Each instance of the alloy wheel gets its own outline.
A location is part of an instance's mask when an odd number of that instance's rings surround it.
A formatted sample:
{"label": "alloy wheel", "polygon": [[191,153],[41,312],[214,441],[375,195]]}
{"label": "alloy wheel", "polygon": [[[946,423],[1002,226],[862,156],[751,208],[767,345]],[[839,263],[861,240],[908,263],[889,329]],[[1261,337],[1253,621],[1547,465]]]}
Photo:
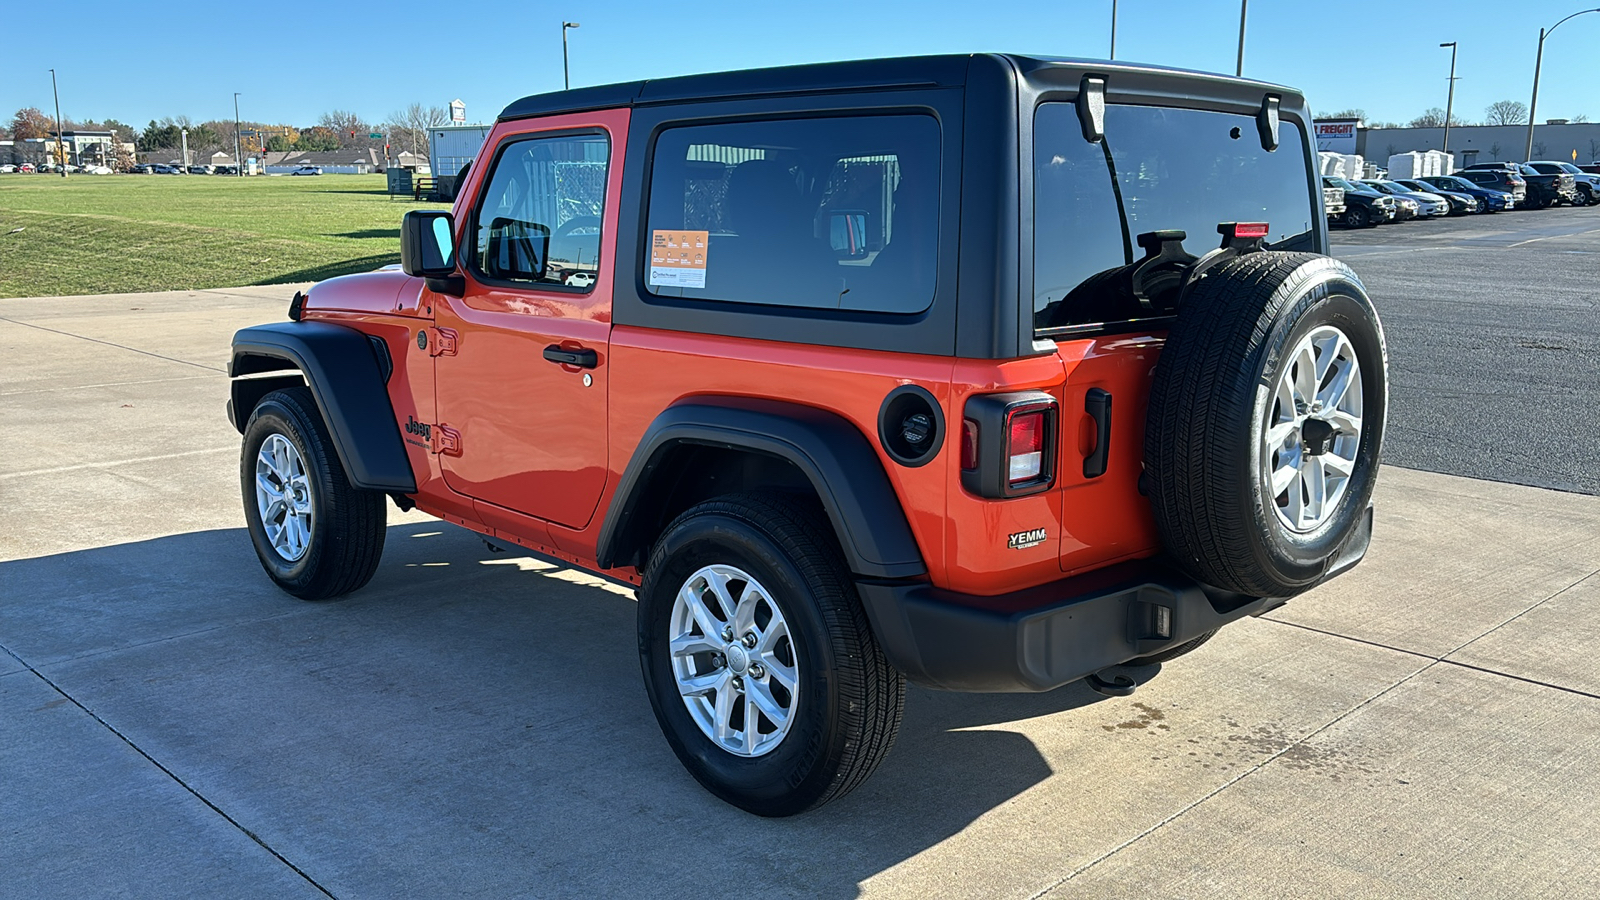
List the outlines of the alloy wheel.
{"label": "alloy wheel", "polygon": [[278,555],[288,562],[296,562],[304,556],[309,546],[314,516],[311,485],[303,458],[290,440],[284,435],[273,433],[264,440],[258,452],[255,469],[255,487],[258,512],[268,541]]}
{"label": "alloy wheel", "polygon": [[1293,349],[1275,387],[1263,433],[1260,460],[1261,477],[1281,523],[1295,533],[1308,533],[1327,523],[1342,500],[1354,471],[1362,433],[1363,395],[1360,364],[1349,338],[1335,326],[1321,326],[1306,334]]}

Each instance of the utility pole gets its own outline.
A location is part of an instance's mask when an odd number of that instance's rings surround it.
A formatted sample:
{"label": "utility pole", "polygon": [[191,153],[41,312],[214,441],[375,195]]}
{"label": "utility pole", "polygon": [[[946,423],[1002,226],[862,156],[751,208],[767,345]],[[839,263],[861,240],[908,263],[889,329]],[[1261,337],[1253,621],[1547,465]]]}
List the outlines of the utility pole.
{"label": "utility pole", "polygon": [[1241,0],[1241,11],[1238,44],[1236,68],[1236,77],[1242,77],[1242,69],[1244,53],[1247,8],[1248,4],[1248,0]]}
{"label": "utility pole", "polygon": [[1109,59],[1114,60],[1115,58],[1117,15],[1117,0],[1112,0],[1110,39],[1110,50]]}
{"label": "utility pole", "polygon": [[59,96],[55,69],[51,67],[50,72],[52,76],[52,88],[55,106],[57,130],[56,135],[56,151],[58,166],[62,178],[67,178],[63,129],[59,103]]}
{"label": "utility pole", "polygon": [[189,153],[187,145],[187,129],[183,128],[180,132],[181,136],[181,154],[182,164],[185,169],[185,174],[187,174],[187,169],[189,165]]}
{"label": "utility pole", "polygon": [[238,103],[240,92],[234,92],[234,97],[236,117],[235,142],[235,162],[236,176],[243,177],[244,173],[244,167],[242,157],[240,134],[241,127]]}
{"label": "utility pole", "polygon": [[1438,45],[1442,48],[1449,47],[1452,51],[1452,60],[1448,83],[1449,85],[1442,151],[1448,154],[1449,150],[1449,140],[1450,128],[1453,110],[1453,91],[1456,78],[1454,74],[1456,66],[1457,42],[1449,42]]}
{"label": "utility pole", "polygon": [[1539,38],[1531,101],[1529,106],[1525,156],[1525,161],[1531,160],[1533,152],[1534,130],[1534,124],[1536,120],[1536,108],[1542,60],[1543,45],[1547,37],[1562,24],[1570,19],[1583,14],[1600,12],[1600,8],[1593,8],[1573,13],[1562,19],[1548,29],[1541,28]]}
{"label": "utility pole", "polygon": [[568,42],[567,33],[568,29],[580,27],[579,23],[563,21],[562,26],[563,61],[564,89],[570,89],[570,81],[568,61]]}

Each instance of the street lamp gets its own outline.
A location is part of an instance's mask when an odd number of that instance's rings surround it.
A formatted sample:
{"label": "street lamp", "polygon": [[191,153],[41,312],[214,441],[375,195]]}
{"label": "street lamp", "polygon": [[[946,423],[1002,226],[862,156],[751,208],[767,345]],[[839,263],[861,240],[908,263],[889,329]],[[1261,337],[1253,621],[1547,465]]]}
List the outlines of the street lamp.
{"label": "street lamp", "polygon": [[243,167],[240,137],[240,119],[238,101],[241,92],[234,92],[234,97],[236,117],[235,140],[235,162],[236,176],[243,177]]}
{"label": "street lamp", "polygon": [[59,96],[56,78],[56,70],[51,67],[50,72],[52,76],[52,88],[55,106],[57,130],[56,135],[56,152],[58,167],[63,178],[67,178],[63,128],[59,105]]}
{"label": "street lamp", "polygon": [[1566,21],[1583,14],[1600,12],[1600,8],[1594,8],[1579,11],[1567,16],[1548,29],[1541,28],[1540,32],[1533,85],[1532,95],[1529,107],[1529,118],[1525,154],[1525,161],[1531,160],[1533,150],[1534,124],[1536,120],[1536,111],[1543,45],[1547,36]]}
{"label": "street lamp", "polygon": [[1112,0],[1111,17],[1110,42],[1110,50],[1109,59],[1114,60],[1115,56],[1117,13],[1117,0]]}
{"label": "street lamp", "polygon": [[1452,59],[1449,80],[1449,88],[1447,96],[1447,105],[1443,139],[1443,152],[1449,153],[1449,135],[1453,106],[1453,89],[1456,78],[1454,74],[1456,64],[1457,42],[1448,42],[1439,44],[1440,48],[1449,47],[1452,51]]}
{"label": "street lamp", "polygon": [[1236,77],[1242,77],[1242,66],[1243,62],[1247,6],[1249,0],[1241,0],[1241,10],[1236,69]]}
{"label": "street lamp", "polygon": [[580,27],[580,23],[563,21],[562,25],[563,61],[564,89],[570,89],[570,80],[568,62],[568,42],[567,33],[568,29],[576,28]]}

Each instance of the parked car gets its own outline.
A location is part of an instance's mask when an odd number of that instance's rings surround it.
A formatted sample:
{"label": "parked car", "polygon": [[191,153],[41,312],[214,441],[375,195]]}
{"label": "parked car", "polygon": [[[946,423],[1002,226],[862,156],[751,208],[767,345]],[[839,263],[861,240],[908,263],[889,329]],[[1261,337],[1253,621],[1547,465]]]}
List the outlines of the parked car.
{"label": "parked car", "polygon": [[1534,161],[1526,164],[1541,174],[1567,174],[1573,177],[1573,194],[1569,202],[1573,205],[1584,206],[1600,202],[1600,176],[1586,172],[1572,163],[1556,161]]}
{"label": "parked car", "polygon": [[1479,167],[1481,164],[1460,169],[1454,175],[1470,182],[1482,188],[1499,191],[1511,195],[1513,208],[1526,208],[1528,193],[1527,181],[1516,169],[1506,168],[1500,165]]}
{"label": "parked car", "polygon": [[187,174],[198,175],[204,175],[211,174],[213,167],[206,165],[191,165],[186,168]]}
{"label": "parked car", "polygon": [[568,286],[577,287],[591,287],[595,282],[595,277],[593,273],[586,271],[578,271],[566,276],[564,283]]}
{"label": "parked car", "polygon": [[150,164],[135,164],[128,169],[128,174],[153,174],[154,165]]}
{"label": "parked car", "polygon": [[1542,209],[1563,202],[1575,202],[1576,193],[1575,178],[1566,172],[1542,173],[1528,165],[1514,162],[1479,163],[1467,167],[1458,174],[1474,171],[1508,171],[1517,174],[1525,183],[1526,195],[1519,203],[1519,208]]}
{"label": "parked car", "polygon": [[1346,227],[1357,228],[1369,227],[1395,221],[1398,211],[1394,197],[1342,178],[1324,175],[1321,180],[1324,188],[1336,188],[1343,191],[1344,212],[1338,222]]}
{"label": "parked car", "polygon": [[0,173],[8,174],[17,173],[17,166],[13,164],[0,165]]}
{"label": "parked car", "polygon": [[[294,296],[287,321],[242,329],[233,338],[229,416],[240,432],[245,531],[268,578],[293,597],[324,600],[360,589],[379,568],[389,499],[635,589],[634,630],[582,640],[638,655],[644,692],[668,747],[711,794],[763,817],[801,814],[864,783],[895,742],[908,681],[953,691],[1041,691],[1082,680],[1093,690],[1126,697],[1136,683],[1108,667],[1166,661],[1198,648],[1221,626],[1271,609],[1357,564],[1368,549],[1388,392],[1383,328],[1360,278],[1333,257],[1317,204],[1304,97],[1289,87],[1175,70],[990,54],[862,61],[682,77],[528,96],[501,112],[456,209],[411,210],[401,220],[402,269],[335,277]],[[582,256],[602,280],[585,288],[562,287],[550,259]],[[1331,675],[1331,665],[1311,654],[1300,665]]]}
{"label": "parked car", "polygon": [[1447,190],[1435,185],[1416,179],[1404,179],[1394,182],[1401,186],[1418,193],[1439,197],[1448,202],[1450,215],[1465,215],[1481,212],[1483,207],[1479,199],[1471,195]]}
{"label": "parked car", "polygon": [[319,176],[323,174],[322,168],[318,166],[305,165],[299,167],[289,174],[296,176]]}
{"label": "parked car", "polygon": [[114,170],[108,166],[98,165],[85,167],[82,171],[86,174],[95,175],[107,175],[114,174]]}
{"label": "parked car", "polygon": [[1514,200],[1511,193],[1481,186],[1457,175],[1424,176],[1421,181],[1444,191],[1470,196],[1480,201],[1480,212],[1491,213],[1513,208]]}
{"label": "parked car", "polygon": [[37,171],[36,167],[32,164],[26,163],[18,164],[16,171],[19,173],[33,173]]}
{"label": "parked car", "polygon": [[182,169],[178,166],[167,164],[151,164],[151,170],[152,174],[167,175],[178,175],[183,174]]}
{"label": "parked car", "polygon": [[237,176],[239,171],[237,166],[231,165],[221,165],[213,167],[213,175],[224,175]]}
{"label": "parked car", "polygon": [[1332,224],[1340,221],[1345,213],[1347,208],[1344,199],[1344,189],[1324,184],[1322,189],[1324,212],[1329,223]]}
{"label": "parked car", "polygon": [[1394,181],[1375,179],[1365,179],[1361,183],[1381,192],[1394,196],[1403,207],[1408,200],[1416,206],[1416,217],[1421,218],[1441,217],[1449,215],[1451,208],[1449,203],[1445,198],[1430,192],[1420,192],[1405,187]]}

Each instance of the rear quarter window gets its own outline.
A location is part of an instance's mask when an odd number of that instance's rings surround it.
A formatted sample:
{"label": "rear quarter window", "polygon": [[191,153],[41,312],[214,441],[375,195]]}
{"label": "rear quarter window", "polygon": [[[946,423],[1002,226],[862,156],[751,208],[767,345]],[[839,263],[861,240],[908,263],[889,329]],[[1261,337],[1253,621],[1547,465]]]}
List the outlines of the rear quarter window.
{"label": "rear quarter window", "polygon": [[930,115],[909,114],[786,119],[673,127],[658,135],[651,158],[650,191],[641,270],[649,294],[750,304],[913,314],[927,310],[934,296],[938,234],[939,123]]}

